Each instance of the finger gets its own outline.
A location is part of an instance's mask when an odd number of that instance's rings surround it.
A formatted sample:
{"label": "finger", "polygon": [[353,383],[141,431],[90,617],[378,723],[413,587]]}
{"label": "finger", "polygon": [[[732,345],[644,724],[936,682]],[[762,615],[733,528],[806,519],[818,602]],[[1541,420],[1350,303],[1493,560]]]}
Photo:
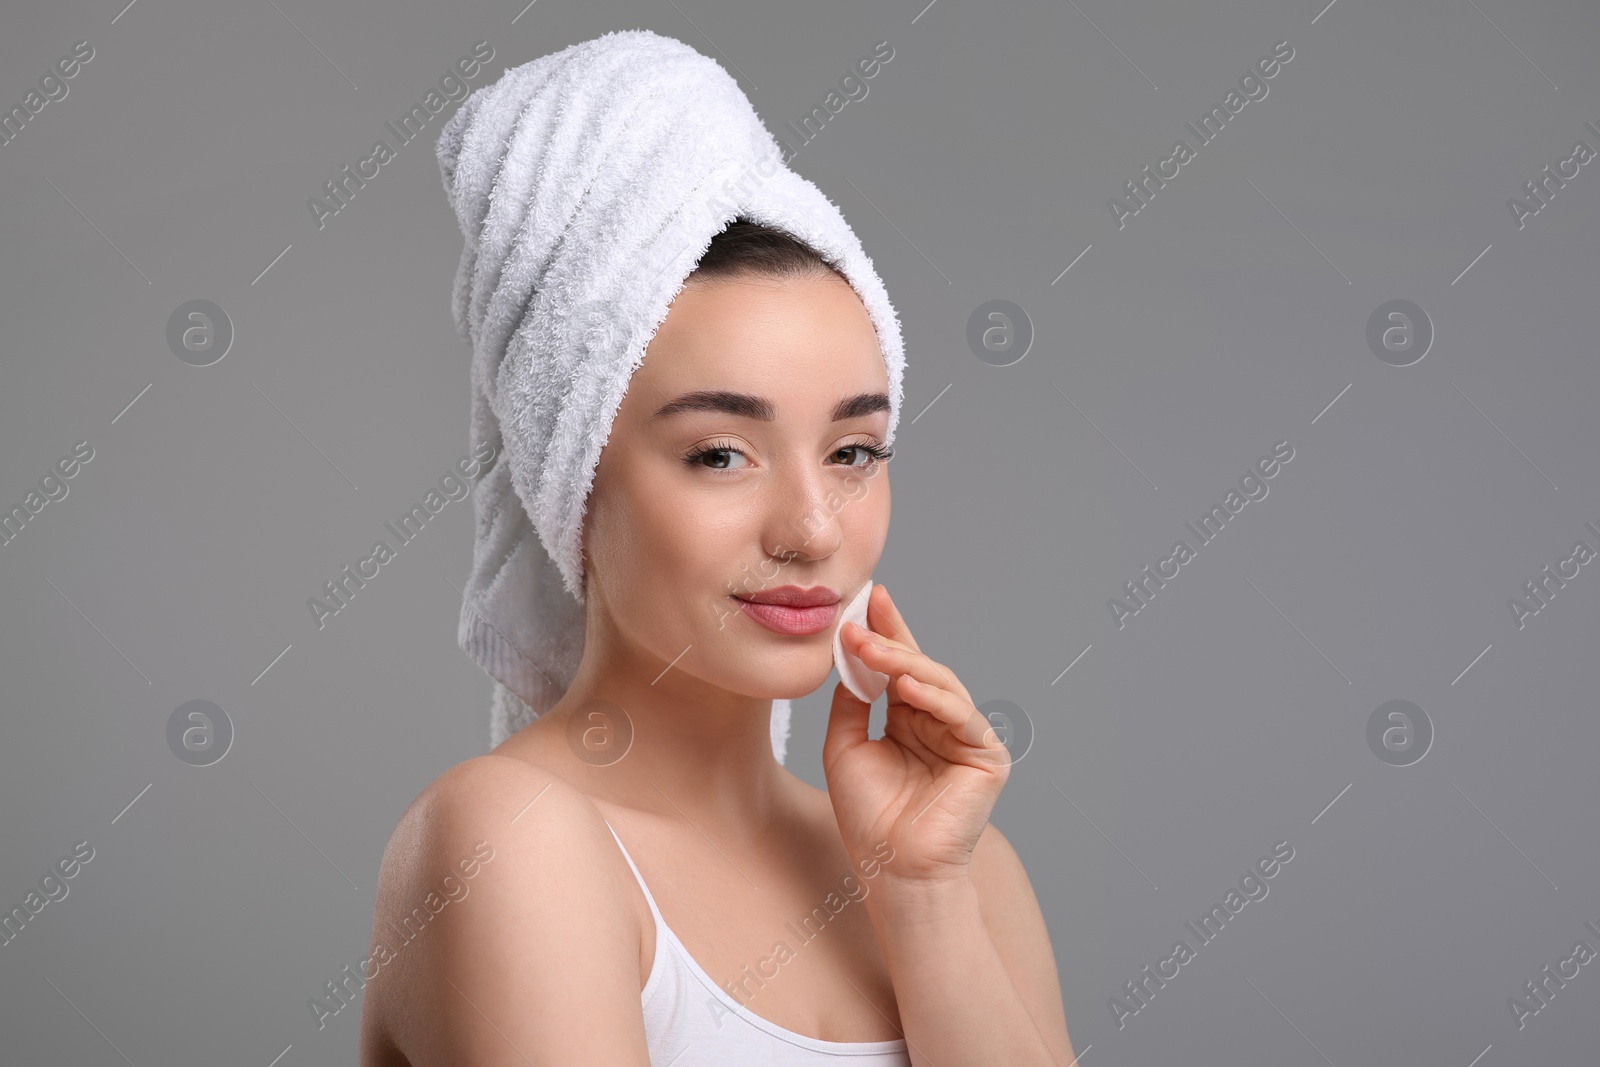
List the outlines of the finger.
{"label": "finger", "polygon": [[919,651],[908,644],[887,635],[866,625],[853,622],[846,622],[841,629],[841,633],[847,642],[854,642],[853,647],[858,647],[862,641],[875,641],[914,651]]}
{"label": "finger", "polygon": [[959,752],[967,747],[960,744],[951,736],[949,727],[939,719],[907,703],[890,701],[884,727],[883,738],[894,740],[913,755],[930,772],[936,771],[943,765],[959,759]]}
{"label": "finger", "polygon": [[859,657],[865,657],[868,646],[873,644],[889,649],[902,651],[911,656],[923,655],[920,651],[908,645],[862,625],[851,622],[841,629],[841,635],[844,640],[845,647]]}
{"label": "finger", "polygon": [[922,653],[884,643],[881,639],[863,640],[856,655],[870,668],[890,676],[909,675],[924,683],[943,689],[952,689],[953,674]]}
{"label": "finger", "polygon": [[936,774],[946,765],[955,764],[992,770],[1009,761],[1009,752],[998,749],[983,749],[970,745],[943,721],[908,704],[891,704],[885,726],[885,736],[893,738],[919,758],[929,771]]}
{"label": "finger", "polygon": [[874,635],[871,639],[863,638],[855,654],[871,669],[890,675],[909,674],[922,681],[960,695],[962,699],[971,702],[971,695],[952,670],[918,651],[906,649],[897,643],[887,644],[883,638]]}
{"label": "finger", "polygon": [[870,705],[856,697],[841,681],[835,686],[822,752],[822,759],[825,767],[830,766],[838,756],[868,741],[868,728],[870,716]]}
{"label": "finger", "polygon": [[903,643],[920,652],[919,646],[884,585],[877,584],[869,595],[869,613],[874,630]]}
{"label": "finger", "polygon": [[1001,745],[991,723],[969,702],[948,691],[910,679],[902,677],[900,691],[908,703],[933,715],[945,724],[950,735],[974,749],[989,749]]}

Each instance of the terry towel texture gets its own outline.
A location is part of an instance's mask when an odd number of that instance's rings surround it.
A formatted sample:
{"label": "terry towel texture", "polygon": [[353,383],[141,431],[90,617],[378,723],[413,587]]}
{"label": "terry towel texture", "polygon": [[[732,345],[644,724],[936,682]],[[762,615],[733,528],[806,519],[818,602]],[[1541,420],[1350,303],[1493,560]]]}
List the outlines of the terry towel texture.
{"label": "terry towel texture", "polygon": [[[475,491],[476,542],[458,629],[459,645],[497,682],[491,715],[491,748],[555,704],[575,676],[584,644],[582,524],[596,466],[629,381],[672,302],[714,236],[740,215],[787,231],[815,248],[845,274],[872,318],[889,374],[891,409],[886,445],[892,445],[901,407],[904,357],[899,321],[875,269],[839,210],[813,183],[789,170],[775,141],[736,82],[717,62],[672,38],[638,29],[613,32],[509,69],[494,83],[475,90],[443,128],[436,150],[441,176],[465,240],[452,294],[456,330],[471,343],[471,445],[491,445],[497,458]],[[784,760],[789,729],[789,700],[773,701],[773,752]]]}

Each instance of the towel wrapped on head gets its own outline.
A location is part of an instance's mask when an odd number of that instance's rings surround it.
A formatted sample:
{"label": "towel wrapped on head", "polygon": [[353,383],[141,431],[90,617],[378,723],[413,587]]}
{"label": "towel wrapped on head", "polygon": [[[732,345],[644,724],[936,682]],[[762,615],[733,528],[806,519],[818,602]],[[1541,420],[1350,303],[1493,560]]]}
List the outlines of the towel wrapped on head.
{"label": "towel wrapped on head", "polygon": [[[499,80],[474,91],[445,125],[436,149],[442,180],[465,238],[452,300],[455,325],[473,348],[471,445],[491,447],[497,458],[475,490],[476,541],[458,629],[459,644],[495,681],[490,747],[554,706],[576,675],[585,639],[581,525],[598,460],[633,372],[684,283],[717,233],[739,216],[780,229],[810,245],[844,274],[870,314],[888,370],[891,409],[886,445],[892,445],[901,405],[904,356],[899,323],[880,278],[843,216],[813,183],[788,169],[777,144],[734,79],[715,61],[676,39],[640,29],[612,32],[506,70]],[[790,701],[773,701],[772,742],[779,763],[786,757]]]}

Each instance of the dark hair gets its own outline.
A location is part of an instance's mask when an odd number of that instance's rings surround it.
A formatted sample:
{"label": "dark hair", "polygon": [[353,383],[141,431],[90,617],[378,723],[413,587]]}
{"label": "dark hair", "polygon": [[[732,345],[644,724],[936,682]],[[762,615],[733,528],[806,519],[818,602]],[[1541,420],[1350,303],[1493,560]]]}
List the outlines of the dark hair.
{"label": "dark hair", "polygon": [[810,245],[784,230],[767,226],[740,215],[714,238],[687,280],[693,281],[756,275],[780,278],[799,278],[831,273],[848,284],[848,279],[836,266]]}

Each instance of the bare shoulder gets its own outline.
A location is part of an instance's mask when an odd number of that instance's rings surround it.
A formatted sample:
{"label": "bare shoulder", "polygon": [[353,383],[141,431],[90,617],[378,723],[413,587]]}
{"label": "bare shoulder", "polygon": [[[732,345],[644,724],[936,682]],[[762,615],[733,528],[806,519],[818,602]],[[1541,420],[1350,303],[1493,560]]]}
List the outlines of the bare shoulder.
{"label": "bare shoulder", "polygon": [[[457,763],[429,783],[408,806],[391,838],[389,849],[409,847],[427,835],[449,835],[462,830],[519,826],[532,815],[531,826],[547,825],[550,831],[585,829],[584,823],[593,821],[586,829],[604,829],[604,820],[588,797],[554,772],[523,759],[489,753]],[[562,818],[540,818],[534,809],[559,812]]]}
{"label": "bare shoulder", "polygon": [[1067,1031],[1056,963],[1042,911],[1020,856],[999,828],[992,823],[986,825],[972,854],[971,878],[978,891],[980,909],[985,925],[1035,1023],[1059,1063],[1070,1063],[1074,1056]]}
{"label": "bare shoulder", "polygon": [[409,805],[388,842],[380,868],[361,1039],[362,1067],[421,1067],[468,1062],[478,1065],[599,1062],[644,1067],[648,1063],[639,994],[640,931],[627,870],[598,809],[587,796],[553,772],[514,757],[491,754],[457,763],[425,787]]}

